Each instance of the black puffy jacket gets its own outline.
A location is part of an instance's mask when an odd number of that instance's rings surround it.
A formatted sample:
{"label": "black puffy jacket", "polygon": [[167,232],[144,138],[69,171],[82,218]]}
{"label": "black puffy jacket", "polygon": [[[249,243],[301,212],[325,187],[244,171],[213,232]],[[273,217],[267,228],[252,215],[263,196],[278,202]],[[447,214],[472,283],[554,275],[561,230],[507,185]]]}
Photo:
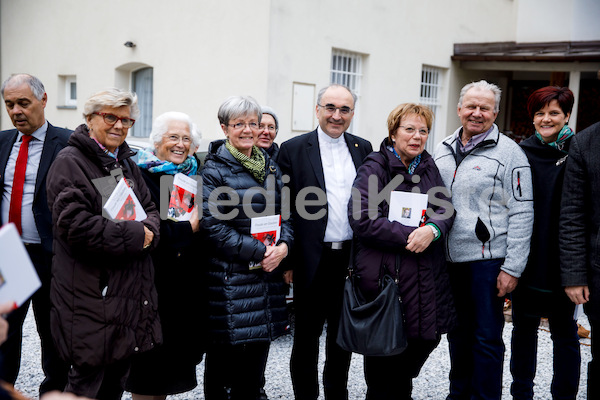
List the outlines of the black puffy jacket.
{"label": "black puffy jacket", "polygon": [[[283,280],[281,267],[268,274],[261,269],[249,270],[249,263],[261,261],[266,250],[265,245],[250,235],[251,220],[243,206],[244,195],[250,190],[266,189],[267,197],[256,193],[246,205],[259,214],[272,205],[275,214],[281,214],[281,196],[283,184],[279,167],[263,150],[266,162],[265,181],[262,185],[236,160],[226,148],[222,139],[211,143],[202,174],[203,212],[202,227],[208,243],[209,260],[206,281],[208,287],[209,309],[209,329],[212,342],[224,344],[238,344],[260,341],[269,341],[283,334],[288,328],[287,310],[285,300],[286,286]],[[226,206],[209,200],[214,189],[224,187],[234,191],[240,200]],[[293,238],[291,222],[282,218],[280,242],[286,242],[290,249]],[[237,213],[233,219],[224,219],[212,214],[214,207],[222,214]],[[232,194],[221,193],[218,197],[219,201],[232,200]],[[269,188],[268,181],[274,182],[274,188]],[[266,202],[271,196],[275,201]]]}

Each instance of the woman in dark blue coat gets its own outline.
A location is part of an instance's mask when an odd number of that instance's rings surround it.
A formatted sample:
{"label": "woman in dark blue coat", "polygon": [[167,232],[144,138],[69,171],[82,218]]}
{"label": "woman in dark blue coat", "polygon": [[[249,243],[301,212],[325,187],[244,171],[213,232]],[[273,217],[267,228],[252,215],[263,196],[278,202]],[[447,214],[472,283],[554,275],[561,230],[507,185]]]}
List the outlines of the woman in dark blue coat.
{"label": "woman in dark blue coat", "polygon": [[[379,152],[371,153],[359,169],[353,186],[360,191],[360,210],[353,210],[353,201],[349,205],[349,220],[357,240],[355,260],[355,273],[359,276],[360,287],[367,298],[374,298],[379,291],[378,283],[384,271],[396,279],[402,297],[408,346],[401,355],[382,357],[364,357],[364,364],[367,387],[367,399],[411,399],[412,379],[417,376],[426,359],[439,342],[442,333],[447,332],[454,324],[455,316],[446,264],[442,237],[449,231],[453,221],[453,209],[438,170],[432,158],[424,149],[433,120],[433,114],[427,107],[408,103],[397,106],[388,117],[389,136],[383,141]],[[389,189],[397,191],[425,193],[429,195],[428,211],[418,227],[409,226],[388,219],[390,208],[387,200],[378,203],[375,215],[368,215],[374,211],[369,205],[369,183],[374,175],[378,193],[394,179],[396,184]]]}
{"label": "woman in dark blue coat", "polygon": [[205,378],[205,396],[207,400],[228,398],[227,387],[231,399],[258,399],[270,342],[287,331],[288,321],[285,297],[287,290],[279,264],[287,254],[293,238],[290,221],[280,217],[280,234],[272,247],[251,235],[252,218],[270,215],[281,215],[281,192],[283,185],[279,168],[266,152],[255,146],[262,115],[261,107],[250,97],[230,97],[221,106],[217,115],[227,139],[211,143],[202,173],[203,191],[203,212],[202,227],[206,237],[209,259],[206,279],[208,287],[210,343],[206,355]]}
{"label": "woman in dark blue coat", "polygon": [[534,91],[528,99],[527,108],[536,132],[520,144],[529,161],[532,171],[534,194],[534,222],[530,253],[527,265],[512,296],[513,324],[511,362],[511,371],[513,378],[511,393],[515,399],[532,399],[537,359],[537,333],[541,317],[547,317],[554,346],[554,373],[551,392],[554,399],[575,399],[578,391],[580,370],[580,348],[574,312],[575,305],[569,300],[561,285],[558,242],[561,196],[567,156],[573,132],[567,125],[574,102],[573,93],[567,88],[549,86]]}

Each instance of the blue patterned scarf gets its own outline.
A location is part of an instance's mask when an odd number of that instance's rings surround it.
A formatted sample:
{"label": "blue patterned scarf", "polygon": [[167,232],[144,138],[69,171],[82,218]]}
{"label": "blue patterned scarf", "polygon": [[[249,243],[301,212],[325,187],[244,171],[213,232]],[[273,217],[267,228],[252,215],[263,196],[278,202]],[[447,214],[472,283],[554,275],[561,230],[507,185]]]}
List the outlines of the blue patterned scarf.
{"label": "blue patterned scarf", "polygon": [[177,173],[182,173],[188,176],[191,176],[196,174],[198,170],[198,163],[195,157],[189,155],[184,162],[178,165],[168,161],[160,160],[155,154],[155,150],[152,148],[148,148],[143,150],[138,151],[138,160],[137,164],[141,169],[145,169],[152,173],[163,173],[171,175],[175,175]]}
{"label": "blue patterned scarf", "polygon": [[[408,172],[410,175],[414,174],[415,170],[419,164],[421,160],[422,156],[422,154],[418,154],[409,165],[408,168]],[[402,162],[401,158],[400,156],[392,146],[387,146],[387,149],[391,152]]]}

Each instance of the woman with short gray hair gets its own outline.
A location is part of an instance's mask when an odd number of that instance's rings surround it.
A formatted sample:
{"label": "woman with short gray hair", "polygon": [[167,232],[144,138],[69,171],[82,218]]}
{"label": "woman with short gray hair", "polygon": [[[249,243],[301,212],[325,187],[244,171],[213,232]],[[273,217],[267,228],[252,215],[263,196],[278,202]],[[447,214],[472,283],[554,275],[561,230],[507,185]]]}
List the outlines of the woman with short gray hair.
{"label": "woman with short gray hair", "polygon": [[[287,331],[289,327],[285,297],[287,289],[279,266],[293,240],[291,223],[287,220],[279,218],[280,230],[277,241],[271,244],[272,230],[264,231],[262,237],[257,233],[251,235],[251,227],[259,215],[281,215],[281,191],[283,187],[280,169],[268,154],[255,145],[262,116],[262,109],[252,97],[230,97],[220,107],[218,115],[226,139],[211,142],[202,175],[203,181],[203,210],[202,227],[206,234],[208,263],[205,277],[208,287],[209,338],[205,368],[205,396],[207,400],[229,398],[225,388],[230,388],[229,399],[258,399],[270,342]],[[273,196],[259,196],[260,191],[269,191]],[[228,200],[224,206],[217,200]],[[223,190],[222,195],[213,196]]]}

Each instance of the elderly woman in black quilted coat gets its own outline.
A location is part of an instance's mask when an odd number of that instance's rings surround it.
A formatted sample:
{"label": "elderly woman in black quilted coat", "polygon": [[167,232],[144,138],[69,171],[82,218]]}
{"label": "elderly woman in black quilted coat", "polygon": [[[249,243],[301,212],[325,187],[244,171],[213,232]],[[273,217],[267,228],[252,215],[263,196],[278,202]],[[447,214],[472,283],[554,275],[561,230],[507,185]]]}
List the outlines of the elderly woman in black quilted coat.
{"label": "elderly woman in black quilted coat", "polygon": [[[354,213],[352,200],[349,206],[349,219],[357,241],[355,253],[355,272],[359,278],[359,285],[366,298],[373,299],[379,291],[378,283],[385,272],[396,279],[403,302],[406,333],[408,346],[400,355],[380,357],[364,357],[365,376],[367,385],[367,400],[411,399],[412,379],[416,377],[432,350],[438,345],[441,336],[454,326],[455,315],[444,251],[444,239],[453,222],[454,214],[449,198],[443,193],[444,185],[433,159],[424,149],[433,120],[433,113],[426,107],[406,102],[395,108],[388,117],[389,136],[384,139],[379,152],[372,152],[358,170],[353,187],[360,192],[361,208]],[[428,212],[419,227],[408,226],[396,221],[389,221],[389,206],[387,201],[380,202],[375,210],[369,206],[370,182],[375,176],[379,193],[394,179],[396,183],[390,190],[429,194]]]}
{"label": "elderly woman in black quilted coat", "polygon": [[266,359],[271,341],[287,331],[288,323],[285,295],[287,290],[279,264],[287,254],[293,238],[290,222],[282,217],[280,235],[274,246],[267,246],[251,235],[251,218],[267,215],[281,215],[281,173],[278,166],[265,151],[255,146],[262,114],[261,108],[252,97],[230,97],[219,107],[218,118],[227,139],[211,143],[202,173],[203,189],[203,212],[202,227],[206,236],[209,259],[206,281],[208,286],[209,310],[209,331],[210,341],[206,355],[205,376],[205,399],[258,399]]}

